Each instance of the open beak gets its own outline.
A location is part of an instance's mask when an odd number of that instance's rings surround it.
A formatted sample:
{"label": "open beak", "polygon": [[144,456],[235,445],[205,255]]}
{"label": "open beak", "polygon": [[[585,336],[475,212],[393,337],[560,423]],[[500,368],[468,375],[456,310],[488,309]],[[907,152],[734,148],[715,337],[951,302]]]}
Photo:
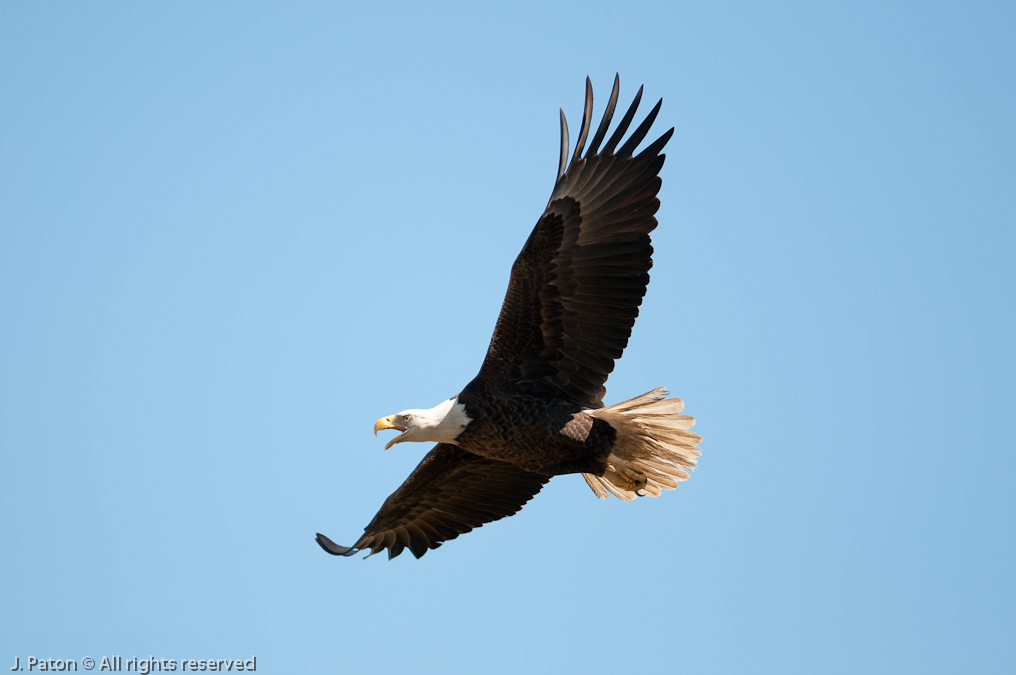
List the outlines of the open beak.
{"label": "open beak", "polygon": [[[380,430],[395,429],[402,433],[406,432],[407,428],[393,424],[394,415],[379,419],[375,424],[374,429],[375,437]],[[391,440],[385,447],[385,451],[393,445],[401,440],[401,434]]]}

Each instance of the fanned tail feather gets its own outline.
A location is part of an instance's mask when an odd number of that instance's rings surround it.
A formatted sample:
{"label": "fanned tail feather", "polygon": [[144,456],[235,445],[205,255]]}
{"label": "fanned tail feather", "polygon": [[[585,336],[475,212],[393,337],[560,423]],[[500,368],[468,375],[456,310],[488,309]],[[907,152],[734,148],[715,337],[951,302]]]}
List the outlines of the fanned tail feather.
{"label": "fanned tail feather", "polygon": [[[659,496],[662,491],[676,488],[679,482],[689,478],[688,470],[694,470],[700,452],[697,447],[702,440],[700,435],[688,431],[695,423],[694,417],[680,413],[685,405],[680,398],[666,399],[669,393],[663,386],[645,394],[611,406],[587,411],[591,415],[609,422],[617,432],[615,448],[608,458],[608,466],[605,475],[581,474],[598,498],[607,498],[610,493],[625,501],[633,500],[638,496]],[[637,492],[632,490],[631,471],[645,474],[646,485]]]}

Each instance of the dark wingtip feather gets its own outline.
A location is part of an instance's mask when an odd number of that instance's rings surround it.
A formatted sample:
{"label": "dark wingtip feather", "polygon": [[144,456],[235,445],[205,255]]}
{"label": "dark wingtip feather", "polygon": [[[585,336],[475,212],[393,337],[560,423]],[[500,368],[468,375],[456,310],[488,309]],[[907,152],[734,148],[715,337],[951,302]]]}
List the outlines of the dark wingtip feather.
{"label": "dark wingtip feather", "polygon": [[359,550],[354,547],[346,547],[338,545],[323,534],[317,533],[316,538],[317,543],[329,554],[340,556],[350,556],[354,554]]}
{"label": "dark wingtip feather", "polygon": [[610,123],[617,102],[619,91],[619,74],[615,74],[615,78],[609,101],[600,124],[590,144],[589,150],[586,157],[596,154],[600,143],[605,135]]}
{"label": "dark wingtip feather", "polygon": [[567,123],[563,109],[559,109],[560,113],[561,129],[561,143],[559,167],[557,179],[560,180],[566,170],[569,145],[569,136]]}
{"label": "dark wingtip feather", "polygon": [[643,140],[657,116],[662,105],[662,97],[632,135],[618,151],[619,156],[631,155],[640,142]]}
{"label": "dark wingtip feather", "polygon": [[612,153],[618,142],[622,139],[628,128],[640,102],[643,92],[643,86],[640,87],[632,103],[613,134],[607,143],[603,150],[604,155]]}
{"label": "dark wingtip feather", "polygon": [[580,158],[588,135],[591,121],[593,105],[593,91],[591,81],[587,75],[586,82],[586,87],[583,117],[579,135],[571,161],[573,163]]}
{"label": "dark wingtip feather", "polygon": [[673,135],[674,131],[673,126],[650,145],[646,147],[640,155],[647,154],[647,156],[651,156],[658,155],[662,157],[666,155],[660,155],[660,152]]}

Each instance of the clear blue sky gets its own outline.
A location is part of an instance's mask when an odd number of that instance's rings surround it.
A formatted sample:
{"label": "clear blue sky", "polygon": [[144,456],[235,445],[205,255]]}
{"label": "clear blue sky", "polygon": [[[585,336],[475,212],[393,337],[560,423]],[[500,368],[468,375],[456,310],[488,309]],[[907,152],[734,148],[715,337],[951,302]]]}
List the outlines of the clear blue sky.
{"label": "clear blue sky", "polygon": [[[1016,232],[1016,12],[1012,3],[484,3],[438,4],[54,3],[0,5],[0,537],[0,666],[35,657],[258,658],[259,673],[401,672],[1012,673],[1016,609],[1013,407]],[[559,106],[577,128],[587,74],[601,111],[616,71],[624,104],[644,82],[647,104],[665,99],[656,130],[677,127],[664,169],[652,282],[630,345],[607,385],[610,402],[665,384],[685,399],[705,438],[700,468],[679,490],[636,502],[597,501],[579,477],[558,477],[517,516],[485,527],[419,559],[328,557],[312,540],[318,530],[349,545],[428,447],[404,443],[385,453],[370,431],[377,417],[450,397],[475,374],[492,331],[512,261],[548,198],[557,166]]]}

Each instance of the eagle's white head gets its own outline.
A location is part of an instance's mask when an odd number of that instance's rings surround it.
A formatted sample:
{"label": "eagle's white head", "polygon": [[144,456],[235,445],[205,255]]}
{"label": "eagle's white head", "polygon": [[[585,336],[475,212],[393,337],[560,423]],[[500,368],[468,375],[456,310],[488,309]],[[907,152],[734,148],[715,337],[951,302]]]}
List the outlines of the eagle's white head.
{"label": "eagle's white head", "polygon": [[379,430],[396,429],[402,433],[385,446],[386,450],[396,443],[407,441],[435,442],[455,444],[458,437],[472,419],[465,413],[465,405],[459,402],[457,395],[430,409],[411,409],[379,419],[374,426],[375,436]]}

